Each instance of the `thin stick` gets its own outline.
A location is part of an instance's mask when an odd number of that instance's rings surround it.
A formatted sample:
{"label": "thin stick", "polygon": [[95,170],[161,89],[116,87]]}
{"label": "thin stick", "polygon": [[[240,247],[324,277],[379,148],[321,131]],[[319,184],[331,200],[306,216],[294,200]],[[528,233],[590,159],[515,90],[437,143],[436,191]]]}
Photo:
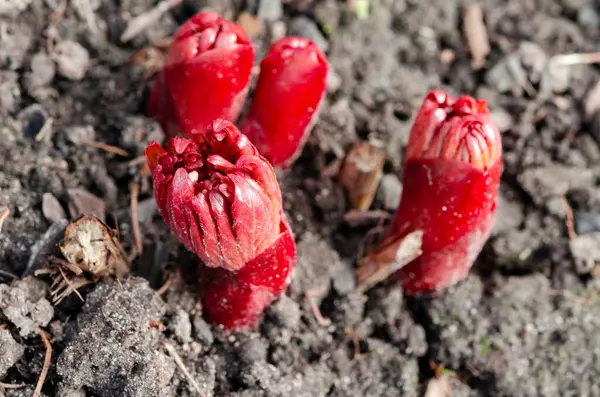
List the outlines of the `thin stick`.
{"label": "thin stick", "polygon": [[120,37],[121,42],[125,43],[156,23],[164,13],[166,13],[169,9],[173,8],[182,2],[182,0],[164,0],[150,10],[134,18],[129,21],[125,30]]}
{"label": "thin stick", "polygon": [[24,383],[18,384],[14,384],[4,383],[0,382],[0,389],[19,389],[27,386],[28,385]]}
{"label": "thin stick", "polygon": [[550,62],[554,62],[557,64],[567,66],[581,64],[589,64],[596,63],[600,62],[600,52],[595,52],[593,53],[577,53],[557,55],[551,58]]}
{"label": "thin stick", "polygon": [[131,219],[134,242],[138,255],[141,255],[143,251],[143,244],[139,221],[139,214],[138,205],[139,191],[140,187],[138,182],[133,182],[131,188],[131,196],[130,203]]}
{"label": "thin stick", "polygon": [[331,320],[328,318],[323,316],[318,306],[314,300],[315,296],[319,294],[320,292],[328,287],[326,284],[325,287],[321,289],[310,290],[305,293],[305,298],[308,302],[311,310],[316,319],[320,326],[327,327],[331,325]]}
{"label": "thin stick", "polygon": [[569,204],[565,196],[564,195],[561,197],[561,201],[565,210],[566,218],[565,225],[566,223],[567,231],[570,240],[577,238],[577,234],[574,227],[574,217],[572,209]]}
{"label": "thin stick", "polygon": [[129,166],[135,166],[143,164],[146,162],[146,157],[144,154],[143,156],[139,156],[131,160],[126,164]]}
{"label": "thin stick", "polygon": [[121,148],[101,142],[96,141],[84,138],[81,142],[89,146],[96,148],[124,157],[129,157],[130,155],[128,152]]}
{"label": "thin stick", "polygon": [[178,354],[173,346],[168,343],[164,343],[165,348],[174,360],[176,364],[180,369],[188,381],[192,386],[196,390],[200,396],[205,397],[205,396],[201,389],[199,385],[191,375],[185,366],[181,358]]}
{"label": "thin stick", "polygon": [[5,207],[4,209],[0,210],[0,232],[2,232],[2,227],[4,222],[10,213],[10,211],[9,209]]}
{"label": "thin stick", "polygon": [[166,293],[172,283],[172,277],[169,277],[166,281],[160,288],[157,292],[158,295],[161,296],[165,293]]}
{"label": "thin stick", "polygon": [[48,372],[51,361],[52,351],[52,347],[48,338],[48,337],[44,331],[40,329],[39,333],[41,337],[46,348],[46,352],[43,366],[35,389],[32,397],[39,397]]}
{"label": "thin stick", "polygon": [[15,280],[19,278],[19,277],[14,274],[7,271],[1,270],[0,268],[0,275],[2,275],[15,279]]}

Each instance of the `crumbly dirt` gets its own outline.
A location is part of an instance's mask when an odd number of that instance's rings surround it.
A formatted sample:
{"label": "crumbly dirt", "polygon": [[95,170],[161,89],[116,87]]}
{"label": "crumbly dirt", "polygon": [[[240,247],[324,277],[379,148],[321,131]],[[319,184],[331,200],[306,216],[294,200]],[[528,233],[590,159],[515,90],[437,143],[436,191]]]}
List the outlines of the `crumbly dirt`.
{"label": "crumbly dirt", "polygon": [[[0,396],[31,396],[42,371],[46,350],[38,334],[41,326],[51,335],[52,358],[42,390],[44,396],[84,397],[153,396],[420,396],[435,373],[431,363],[443,364],[455,396],[600,396],[600,307],[599,292],[600,171],[600,71],[593,64],[560,65],[555,56],[598,51],[600,11],[592,0],[481,0],[491,50],[483,67],[475,71],[464,31],[462,0],[380,0],[358,1],[318,0],[279,0],[185,0],[147,30],[124,45],[119,39],[129,20],[155,6],[155,1],[23,0],[0,4],[0,209],[10,210],[0,232]],[[263,17],[262,32],[253,37],[260,55],[282,29],[309,36],[327,50],[332,69],[322,114],[303,153],[291,171],[280,176],[284,205],[298,242],[298,265],[286,295],[269,307],[259,328],[253,333],[228,334],[204,321],[193,281],[195,259],[176,242],[156,212],[149,178],[140,173],[139,159],[150,140],[162,138],[159,126],[144,114],[147,96],[146,70],[152,66],[133,54],[172,34],[185,19],[207,5],[232,19],[243,11]],[[389,211],[401,190],[402,156],[411,122],[425,93],[433,87],[486,98],[502,133],[506,159],[495,231],[468,279],[438,295],[407,299],[396,285],[378,286],[364,296],[354,295],[354,264],[369,231],[381,223],[376,215],[356,224],[343,219],[350,208],[342,190],[325,171],[354,144],[365,139],[386,150],[385,180],[371,209]],[[103,215],[110,227],[118,227],[125,251],[136,253],[129,208],[133,184],[139,185],[139,213],[143,250],[134,257],[132,280],[81,288],[84,303],[74,294],[52,309],[48,279],[36,280],[30,275],[45,264],[68,222],[82,210]],[[156,292],[168,276],[169,286],[160,297]],[[126,152],[97,148],[96,141]]]}

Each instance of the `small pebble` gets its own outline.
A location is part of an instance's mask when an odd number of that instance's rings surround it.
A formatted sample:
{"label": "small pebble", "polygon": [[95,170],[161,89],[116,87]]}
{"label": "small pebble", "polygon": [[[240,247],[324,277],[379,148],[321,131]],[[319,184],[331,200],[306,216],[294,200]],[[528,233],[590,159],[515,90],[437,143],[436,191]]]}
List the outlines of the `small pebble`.
{"label": "small pebble", "polygon": [[382,178],[379,187],[379,192],[378,196],[383,203],[384,208],[387,210],[394,210],[398,207],[400,200],[402,192],[402,185],[398,177],[394,174],[385,174]]}
{"label": "small pebble", "polygon": [[257,12],[257,17],[262,20],[271,22],[279,20],[283,15],[283,8],[281,0],[260,0]]}
{"label": "small pebble", "polygon": [[575,271],[579,274],[589,274],[594,268],[597,263],[600,263],[600,233],[596,232],[595,233],[585,234],[576,237],[570,240],[569,243],[570,250],[572,255],[575,260]]}
{"label": "small pebble", "polygon": [[31,72],[27,73],[26,78],[29,87],[34,88],[46,86],[51,83],[56,73],[56,66],[48,54],[44,51],[40,51],[33,56],[30,64]]}
{"label": "small pebble", "polygon": [[585,28],[592,29],[596,29],[600,28],[600,16],[594,7],[588,5],[580,8],[577,13],[577,24]]}
{"label": "small pebble", "polygon": [[586,234],[600,231],[600,215],[599,213],[580,211],[575,214],[575,230],[577,234]]}
{"label": "small pebble", "polygon": [[90,64],[89,52],[83,46],[78,43],[73,41],[66,40],[58,43],[55,48],[54,53],[54,59],[57,65],[59,74],[68,79],[76,81],[82,80],[85,76]]}
{"label": "small pebble", "polygon": [[184,310],[180,309],[175,312],[175,313],[169,323],[169,327],[173,332],[177,339],[182,343],[190,343],[192,340],[191,336],[192,330],[192,325],[189,316]]}
{"label": "small pebble", "polygon": [[62,206],[56,197],[51,193],[47,192],[42,195],[42,212],[45,218],[50,222],[57,222],[63,219],[67,219],[67,216]]}
{"label": "small pebble", "polygon": [[0,115],[6,116],[16,110],[21,98],[21,91],[19,87],[18,74],[13,71],[0,71]]}
{"label": "small pebble", "polygon": [[327,39],[323,35],[317,26],[315,22],[311,19],[303,16],[299,16],[292,19],[289,25],[288,32],[289,35],[295,35],[299,36],[304,37],[313,41],[322,51],[327,52],[329,44]]}
{"label": "small pebble", "polygon": [[212,345],[214,341],[214,337],[212,333],[211,328],[201,316],[195,316],[193,320],[193,325],[195,338],[206,348],[208,348]]}
{"label": "small pebble", "polygon": [[21,357],[24,354],[25,348],[24,346],[15,341],[8,329],[0,329],[0,351],[3,353],[0,357],[0,378],[4,377],[6,371],[16,363]]}
{"label": "small pebble", "polygon": [[77,145],[81,144],[85,140],[95,140],[95,129],[91,126],[72,126],[65,129],[65,134],[68,140],[72,143]]}
{"label": "small pebble", "polygon": [[286,295],[282,295],[279,299],[267,308],[268,315],[282,328],[295,329],[298,327],[300,320],[300,310],[297,303]]}

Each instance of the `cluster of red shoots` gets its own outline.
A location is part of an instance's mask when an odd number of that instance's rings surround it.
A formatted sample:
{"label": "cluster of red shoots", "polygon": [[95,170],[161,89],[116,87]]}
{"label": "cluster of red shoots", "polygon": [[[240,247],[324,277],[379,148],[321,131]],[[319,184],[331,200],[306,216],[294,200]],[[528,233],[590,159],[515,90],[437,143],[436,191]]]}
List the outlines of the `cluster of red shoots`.
{"label": "cluster of red shoots", "polygon": [[[251,105],[239,124],[239,130],[235,125],[247,96],[254,56],[253,46],[242,28],[214,13],[202,12],[189,19],[177,32],[169,49],[166,61],[152,88],[149,111],[161,124],[169,140],[165,147],[153,142],[146,152],[154,183],[156,201],[163,218],[178,239],[200,258],[199,279],[204,310],[209,319],[227,329],[247,329],[255,326],[265,308],[286,289],[295,263],[296,250],[293,236],[283,211],[281,193],[273,167],[289,167],[300,153],[324,95],[328,66],[324,55],[310,40],[297,37],[285,37],[275,42],[260,64],[260,72]],[[379,267],[394,260],[395,249],[405,236],[416,230],[423,230],[422,255],[397,272],[407,294],[436,290],[455,283],[465,277],[488,237],[495,219],[497,194],[502,167],[500,135],[490,120],[485,102],[465,96],[456,99],[440,91],[433,91],[426,97],[411,131],[403,172],[404,193],[392,224],[378,248],[360,266]]]}

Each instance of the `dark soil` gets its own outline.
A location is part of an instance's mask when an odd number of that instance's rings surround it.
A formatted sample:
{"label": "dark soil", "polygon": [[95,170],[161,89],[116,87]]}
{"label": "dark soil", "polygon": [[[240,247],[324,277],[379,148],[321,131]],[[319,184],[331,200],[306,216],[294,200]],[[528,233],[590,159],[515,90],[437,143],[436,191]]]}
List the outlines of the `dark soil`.
{"label": "dark soil", "polygon": [[[194,396],[199,394],[173,358],[175,350],[204,396],[419,396],[433,375],[431,360],[453,371],[453,396],[600,396],[600,306],[599,293],[600,229],[600,71],[594,64],[556,65],[554,55],[597,51],[600,43],[600,10],[593,0],[482,0],[491,50],[484,68],[475,72],[462,30],[462,1],[371,0],[368,18],[358,18],[355,0],[288,1],[280,15],[277,1],[187,0],[161,18],[160,22],[125,45],[118,40],[129,19],[155,6],[154,1],[20,0],[0,4],[0,207],[11,210],[0,232],[0,382],[25,387],[0,390],[0,396],[31,396],[43,367],[45,348],[38,331],[41,326],[50,334],[53,351],[50,369],[42,390],[45,396]],[[254,37],[260,54],[268,46],[269,32],[282,29],[309,36],[326,48],[332,67],[327,100],[307,146],[292,171],[280,177],[287,212],[298,241],[298,264],[288,293],[270,307],[256,333],[227,334],[203,321],[193,281],[194,258],[175,242],[153,205],[150,179],[140,176],[136,161],[150,141],[161,137],[160,127],[145,115],[144,66],[131,61],[135,52],[170,34],[187,18],[207,5],[231,18],[245,11],[265,17],[265,33]],[[438,296],[405,299],[399,286],[378,286],[363,297],[353,294],[355,259],[368,231],[379,222],[350,226],[343,218],[349,208],[342,189],[321,171],[359,140],[370,140],[387,149],[386,182],[378,197],[393,196],[394,175],[401,175],[402,155],[410,125],[424,95],[432,87],[486,98],[503,135],[505,162],[499,214],[494,233],[468,279]],[[126,252],[134,247],[129,206],[132,183],[139,183],[143,253],[132,262],[136,279],[81,288],[84,305],[75,294],[52,308],[47,284],[30,275],[48,263],[48,254],[61,238],[67,221],[83,213],[94,213],[119,229]],[[161,270],[166,263],[179,271],[161,298],[154,291],[165,283]],[[127,157],[90,146],[90,139],[126,150]],[[321,324],[311,309],[307,294],[331,324]],[[371,208],[382,209],[385,201],[379,198]]]}

